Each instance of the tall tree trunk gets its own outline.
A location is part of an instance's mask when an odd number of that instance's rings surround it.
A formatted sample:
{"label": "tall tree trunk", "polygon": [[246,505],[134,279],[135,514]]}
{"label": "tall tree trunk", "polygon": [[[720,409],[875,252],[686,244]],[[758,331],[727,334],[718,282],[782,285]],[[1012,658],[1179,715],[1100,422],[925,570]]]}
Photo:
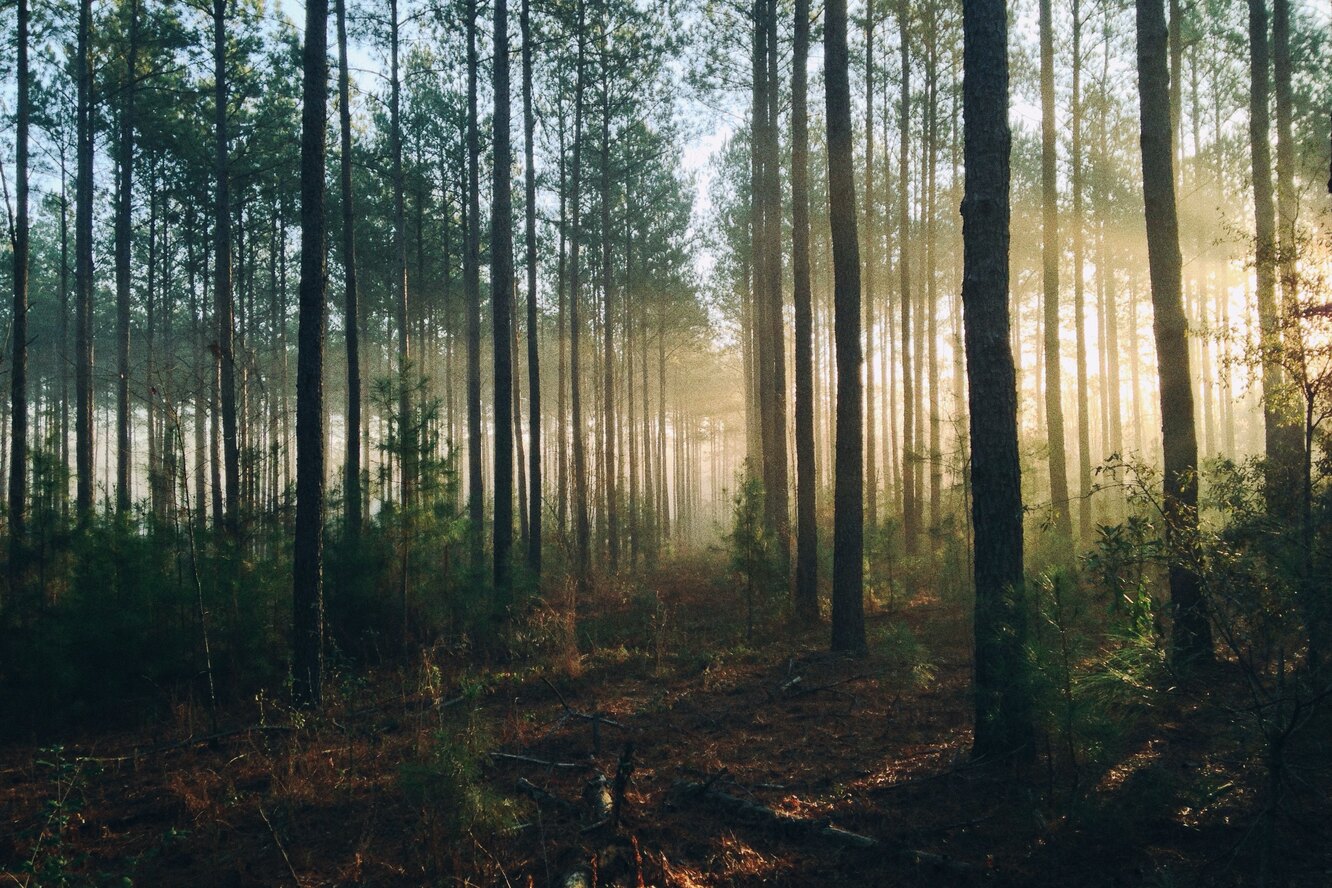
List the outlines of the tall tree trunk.
{"label": "tall tree trunk", "polygon": [[1029,693],[1022,670],[1027,631],[1023,583],[1022,503],[1017,433],[1016,381],[1009,335],[1010,133],[1008,115],[1007,9],[1003,0],[973,0],[963,6],[964,196],[962,206],[964,253],[964,330],[969,390],[975,592],[975,715],[973,757],[1030,756],[1034,731]]}
{"label": "tall tree trunk", "polygon": [[227,0],[213,0],[214,49],[215,153],[215,279],[214,294],[218,360],[220,364],[220,403],[225,484],[224,521],[229,532],[234,534],[238,529],[240,500],[240,481],[234,345],[235,318],[232,270],[232,230],[227,112],[228,96],[226,45],[227,41],[226,16]]}
{"label": "tall tree trunk", "polygon": [[576,79],[574,101],[574,134],[570,199],[572,219],[571,225],[569,270],[570,278],[570,386],[571,402],[573,501],[575,533],[575,588],[579,597],[585,596],[589,589],[590,577],[590,533],[588,509],[587,468],[581,394],[581,278],[580,243],[582,236],[581,199],[583,122],[586,52],[586,0],[578,0]]}
{"label": "tall tree trunk", "polygon": [[602,336],[602,426],[602,474],[606,515],[606,532],[609,570],[613,573],[618,569],[620,535],[619,522],[616,421],[614,395],[613,303],[612,299],[610,205],[612,198],[610,172],[610,126],[609,73],[606,69],[605,35],[603,30],[601,63],[602,71],[601,101],[602,105],[601,134],[600,181]]}
{"label": "tall tree trunk", "polygon": [[865,17],[865,169],[864,218],[865,222],[863,267],[864,279],[864,310],[865,344],[863,360],[867,369],[864,385],[865,417],[865,518],[872,530],[878,523],[878,483],[876,475],[876,426],[873,376],[875,277],[877,259],[874,164],[874,62],[873,58],[875,19],[873,4],[868,3]]}
{"label": "tall tree trunk", "polygon": [[1042,256],[1043,274],[1044,346],[1045,395],[1051,502],[1062,557],[1068,557],[1072,535],[1061,390],[1059,295],[1059,262],[1062,251],[1058,227],[1055,110],[1053,58],[1053,30],[1051,0],[1040,0],[1039,8],[1042,133],[1041,163],[1043,236]]}
{"label": "tall tree trunk", "polygon": [[[301,266],[297,374],[297,466],[296,517],[293,550],[293,699],[298,706],[317,706],[321,701],[323,610],[322,577],[325,448],[323,390],[323,367],[327,276],[326,253],[326,201],[325,186],[328,79],[327,42],[328,0],[306,0],[301,155]],[[344,35],[340,16],[340,43]]]}
{"label": "tall tree trunk", "polygon": [[477,103],[478,58],[477,51],[477,0],[467,0],[466,10],[467,26],[467,176],[466,243],[464,259],[464,286],[467,305],[467,353],[468,503],[471,568],[478,580],[484,567],[484,511],[480,357],[481,323],[479,268],[480,215],[479,202],[479,123]]}
{"label": "tall tree trunk", "polygon": [[351,126],[349,65],[347,43],[346,0],[336,0],[337,34],[339,53],[338,87],[339,91],[340,165],[342,228],[342,245],[345,291],[344,314],[344,333],[346,348],[346,423],[347,434],[344,472],[346,529],[349,537],[354,540],[360,536],[362,503],[361,474],[361,416],[362,408],[359,333],[359,301],[355,237],[352,166],[353,147]]}
{"label": "tall tree trunk", "polygon": [[809,0],[796,0],[792,70],[791,154],[793,269],[794,296],[795,430],[797,493],[797,518],[795,580],[793,604],[797,618],[808,624],[818,620],[816,478],[814,428],[813,327],[809,235],[807,68],[810,25]]}
{"label": "tall tree trunk", "polygon": [[[1136,0],[1137,44],[1144,202],[1159,378],[1163,452],[1165,535],[1168,549],[1191,547],[1197,528],[1197,450],[1187,339],[1187,325],[1182,308],[1180,252],[1171,156],[1169,82],[1166,61],[1166,25],[1162,0]],[[1174,618],[1172,654],[1177,661],[1211,659],[1212,641],[1197,574],[1177,556],[1172,556],[1169,571],[1171,601]]]}
{"label": "tall tree trunk", "polygon": [[[1293,133],[1292,71],[1290,45],[1290,0],[1272,0],[1272,52],[1276,126],[1276,223],[1275,260],[1281,286],[1281,303],[1278,311],[1283,318],[1293,319],[1298,309],[1299,290],[1297,221],[1298,203],[1294,180],[1295,160],[1295,143]],[[1299,468],[1304,462],[1306,448],[1302,439],[1301,423],[1283,415],[1280,467],[1296,485],[1303,474]],[[1287,320],[1278,324],[1287,349],[1298,354],[1299,326]]]}
{"label": "tall tree trunk", "polygon": [[94,103],[91,46],[91,0],[81,0],[79,10],[77,61],[78,69],[77,108],[77,164],[75,242],[76,336],[75,378],[76,390],[76,508],[81,525],[89,520],[93,507],[94,426],[92,380],[93,350],[93,207]]}
{"label": "tall tree trunk", "polygon": [[787,393],[785,335],[782,290],[782,200],[780,175],[779,124],[780,94],[778,72],[777,0],[767,0],[765,14],[766,41],[767,121],[764,131],[765,214],[766,296],[769,301],[765,313],[772,377],[772,433],[764,468],[768,475],[765,498],[778,547],[779,568],[783,582],[789,582],[791,555],[787,426]]}
{"label": "tall tree trunk", "polygon": [[1082,24],[1080,0],[1072,0],[1072,32],[1071,165],[1073,262],[1076,358],[1076,385],[1079,470],[1079,506],[1078,539],[1085,542],[1090,537],[1092,480],[1086,332],[1085,319],[1085,285],[1084,278],[1085,238],[1083,180],[1082,100],[1081,91],[1082,65]]}
{"label": "tall tree trunk", "polygon": [[537,581],[541,575],[543,501],[542,496],[541,393],[539,362],[537,291],[536,187],[534,160],[534,134],[536,122],[532,94],[533,47],[530,20],[530,0],[522,0],[521,13],[525,175],[525,226],[527,294],[527,354],[529,381],[529,470],[529,526],[527,567]]}
{"label": "tall tree trunk", "polygon": [[914,450],[916,416],[912,369],[912,293],[909,226],[910,222],[910,96],[909,5],[907,0],[899,0],[897,11],[900,37],[901,91],[899,114],[899,215],[898,222],[899,254],[899,292],[901,315],[902,430],[902,487],[904,548],[907,555],[915,555],[919,548],[918,501],[915,465],[918,455]]}
{"label": "tall tree trunk", "polygon": [[495,430],[494,483],[495,494],[493,555],[496,602],[499,614],[503,615],[511,603],[511,554],[513,535],[514,432],[511,406],[513,395],[513,375],[510,327],[512,320],[513,285],[510,102],[509,82],[510,74],[507,22],[507,0],[495,0],[493,50],[493,178],[491,230],[491,289],[494,367]]}
{"label": "tall tree trunk", "polygon": [[133,187],[135,108],[138,44],[139,0],[129,0],[128,9],[126,66],[122,88],[117,151],[118,171],[115,218],[116,328],[117,360],[117,421],[116,496],[117,513],[128,513],[131,502],[131,410],[129,400],[130,350],[131,252],[131,218]]}
{"label": "tall tree trunk", "polygon": [[16,160],[16,215],[13,233],[13,304],[12,327],[13,354],[11,368],[11,406],[12,414],[8,496],[10,593],[17,594],[22,578],[26,533],[28,438],[27,343],[29,252],[29,129],[31,109],[29,58],[29,0],[18,0],[17,8],[16,55],[17,99],[15,140]]}
{"label": "tall tree trunk", "polygon": [[1248,15],[1250,47],[1250,153],[1256,236],[1255,247],[1256,293],[1260,326],[1265,444],[1268,462],[1265,490],[1269,512],[1275,515],[1289,514],[1289,487],[1294,481],[1294,452],[1288,447],[1291,425],[1283,409],[1286,384],[1281,358],[1282,336],[1276,293],[1276,274],[1278,265],[1276,223],[1273,197],[1269,100],[1269,74],[1270,60],[1266,0],[1248,0]]}
{"label": "tall tree trunk", "polygon": [[861,290],[853,159],[846,0],[828,0],[825,9],[825,90],[829,168],[829,215],[834,254],[835,324],[837,375],[832,614],[832,650],[861,651],[865,649],[863,598],[863,465],[861,357]]}
{"label": "tall tree trunk", "polygon": [[406,251],[404,181],[402,158],[400,47],[400,24],[398,14],[398,0],[389,0],[390,72],[389,133],[391,174],[393,193],[393,268],[392,291],[397,332],[399,469],[400,473],[401,504],[405,509],[413,504],[417,467],[416,423],[411,414],[410,388],[410,329]]}

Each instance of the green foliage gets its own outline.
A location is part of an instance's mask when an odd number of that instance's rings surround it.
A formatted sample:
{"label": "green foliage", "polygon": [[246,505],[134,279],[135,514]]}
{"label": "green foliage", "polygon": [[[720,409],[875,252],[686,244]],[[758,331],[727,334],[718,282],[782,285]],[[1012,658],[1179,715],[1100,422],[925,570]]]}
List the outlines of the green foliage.
{"label": "green foliage", "polygon": [[737,479],[737,490],[733,502],[733,525],[727,537],[731,554],[731,568],[740,582],[746,611],[746,641],[752,643],[756,612],[769,610],[782,596],[781,572],[777,542],[765,519],[765,495],[761,481],[746,462]]}
{"label": "green foliage", "polygon": [[513,824],[517,818],[514,803],[489,789],[482,780],[482,765],[489,742],[473,717],[470,708],[454,724],[441,727],[434,735],[428,752],[422,760],[403,765],[398,776],[399,787],[410,803],[420,808],[422,829],[436,859],[443,861],[467,834],[490,834]]}

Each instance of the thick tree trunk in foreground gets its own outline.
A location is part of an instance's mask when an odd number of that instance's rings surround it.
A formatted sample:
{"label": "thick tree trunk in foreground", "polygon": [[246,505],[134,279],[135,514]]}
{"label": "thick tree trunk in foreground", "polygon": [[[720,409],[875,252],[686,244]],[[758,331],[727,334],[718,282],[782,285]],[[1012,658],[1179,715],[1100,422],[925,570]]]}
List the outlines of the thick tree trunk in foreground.
{"label": "thick tree trunk in foreground", "polygon": [[[1163,456],[1164,504],[1167,546],[1172,550],[1191,546],[1197,529],[1197,449],[1187,341],[1187,324],[1182,307],[1181,268],[1171,148],[1169,81],[1166,64],[1166,25],[1162,0],[1136,0],[1137,58],[1139,85],[1144,204],[1160,389]],[[1172,655],[1178,660],[1197,660],[1211,658],[1212,640],[1197,575],[1177,557],[1171,557],[1169,580],[1173,617]]]}
{"label": "thick tree trunk in foreground", "polygon": [[794,305],[795,423],[797,522],[794,597],[793,604],[797,619],[813,624],[818,618],[816,485],[814,426],[812,301],[809,244],[807,65],[810,24],[809,0],[796,0],[795,9],[792,81],[792,218]]}
{"label": "thick tree trunk in foreground", "polygon": [[301,157],[301,268],[298,335],[296,460],[297,464],[296,516],[293,558],[293,697],[296,705],[317,706],[321,700],[323,609],[322,578],[325,446],[322,378],[327,286],[325,170],[328,84],[327,39],[328,0],[306,0]]}
{"label": "thick tree trunk in foreground", "polygon": [[964,157],[965,177],[962,208],[964,253],[963,288],[965,346],[969,387],[972,500],[975,559],[975,717],[973,755],[981,758],[1031,754],[1033,738],[1031,704],[1023,663],[1026,634],[1026,612],[1023,589],[1023,546],[1015,371],[1009,343],[1010,134],[1008,115],[1007,9],[1003,0],[968,0],[963,7],[964,50],[963,73]]}
{"label": "thick tree trunk in foreground", "polygon": [[834,316],[837,374],[832,615],[832,650],[860,651],[865,648],[863,601],[863,453],[862,425],[860,267],[856,216],[848,58],[846,0],[829,0],[825,8],[826,24],[825,38],[827,129],[829,156],[829,206],[834,268]]}

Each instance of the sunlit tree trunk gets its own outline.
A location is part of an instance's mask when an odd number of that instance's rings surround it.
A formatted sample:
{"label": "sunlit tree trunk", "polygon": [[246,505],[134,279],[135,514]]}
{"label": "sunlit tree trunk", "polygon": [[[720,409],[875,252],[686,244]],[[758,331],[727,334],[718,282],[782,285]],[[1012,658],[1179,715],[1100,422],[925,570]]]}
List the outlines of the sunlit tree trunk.
{"label": "sunlit tree trunk", "polygon": [[1042,140],[1041,161],[1043,240],[1042,250],[1043,288],[1045,398],[1051,501],[1060,548],[1065,550],[1072,536],[1061,389],[1059,297],[1059,261],[1062,250],[1058,227],[1055,112],[1053,58],[1053,30],[1051,0],[1040,0],[1040,68],[1042,120]]}
{"label": "sunlit tree trunk", "polygon": [[[1144,203],[1159,379],[1162,432],[1165,534],[1168,548],[1191,547],[1197,527],[1197,450],[1187,337],[1181,290],[1181,264],[1171,150],[1169,79],[1166,63],[1166,25],[1162,0],[1136,0],[1137,46]],[[1180,557],[1174,556],[1168,569],[1173,621],[1172,653],[1177,661],[1210,659],[1212,652],[1211,634],[1201,595],[1199,578]]]}
{"label": "sunlit tree trunk", "polygon": [[873,368],[875,318],[874,305],[876,295],[875,278],[877,255],[876,235],[874,161],[874,43],[875,21],[874,8],[872,2],[866,7],[865,24],[865,177],[864,202],[864,321],[865,341],[864,362],[866,367],[864,390],[865,412],[865,519],[873,529],[878,523],[878,504],[876,467],[876,431]]}
{"label": "sunlit tree trunk", "polygon": [[1082,69],[1083,65],[1082,38],[1083,19],[1080,0],[1072,0],[1072,68],[1070,185],[1072,192],[1072,229],[1075,326],[1077,419],[1079,484],[1078,539],[1084,542],[1090,538],[1092,518],[1091,498],[1092,488],[1091,449],[1085,295],[1085,222],[1084,218]]}
{"label": "sunlit tree trunk", "polygon": [[527,355],[529,379],[529,445],[528,546],[526,555],[527,567],[538,580],[541,574],[543,501],[541,433],[542,429],[537,296],[536,187],[534,157],[534,134],[536,122],[532,94],[533,47],[530,20],[530,0],[522,0],[521,10],[522,50],[522,81],[524,128],[526,275],[527,289]]}
{"label": "sunlit tree trunk", "polygon": [[898,221],[899,257],[899,292],[901,316],[902,431],[902,487],[904,547],[907,554],[915,554],[919,548],[918,504],[915,465],[918,455],[914,450],[916,416],[912,358],[912,301],[910,217],[910,95],[909,6],[907,0],[899,0],[897,11],[899,26],[901,72],[901,87],[899,117],[899,214]]}
{"label": "sunlit tree trunk", "polygon": [[797,487],[797,518],[795,580],[793,606],[798,619],[811,623],[818,620],[816,484],[814,425],[812,296],[809,243],[807,64],[810,24],[809,0],[795,0],[792,72],[791,154],[793,270],[794,295],[795,435]]}

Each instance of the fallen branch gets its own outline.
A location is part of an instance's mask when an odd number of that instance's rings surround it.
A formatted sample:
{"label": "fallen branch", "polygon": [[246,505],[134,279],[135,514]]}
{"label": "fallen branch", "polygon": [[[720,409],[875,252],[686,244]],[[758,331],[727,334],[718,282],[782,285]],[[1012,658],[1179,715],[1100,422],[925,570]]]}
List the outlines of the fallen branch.
{"label": "fallen branch", "polygon": [[192,736],[179,741],[136,750],[125,755],[104,757],[80,756],[79,760],[105,764],[111,764],[132,761],[140,757],[162,753],[206,743],[211,744],[221,740],[256,732],[265,733],[285,733],[295,729],[290,725],[250,725],[233,729],[211,733],[206,735]]}
{"label": "fallen branch", "polygon": [[680,800],[692,800],[720,810],[750,824],[774,830],[785,837],[797,840],[819,839],[847,848],[861,850],[875,849],[888,851],[902,861],[913,865],[930,866],[959,875],[972,875],[976,872],[970,865],[928,852],[894,847],[880,840],[834,826],[826,819],[809,819],[778,811],[756,802],[736,797],[712,788],[712,781],[705,783],[677,781],[672,788],[673,798]]}
{"label": "fallen branch", "polygon": [[833,826],[826,820],[813,820],[778,811],[756,802],[734,796],[713,788],[709,784],[684,781],[676,781],[673,790],[677,798],[692,799],[723,811],[751,824],[771,828],[787,837],[801,839],[822,838],[844,846],[864,849],[873,848],[879,844],[875,839]]}
{"label": "fallen branch", "polygon": [[576,770],[591,770],[595,767],[592,763],[565,762],[551,761],[523,755],[498,752],[492,752],[488,755],[493,759],[518,762],[553,769]]}
{"label": "fallen branch", "polygon": [[268,828],[278,852],[279,851],[294,882],[299,888],[303,884],[296,872],[284,847],[273,825],[264,811],[262,806],[258,806],[258,810],[261,817]]}
{"label": "fallen branch", "polygon": [[544,805],[555,809],[566,815],[576,817],[580,811],[576,805],[537,786],[523,777],[519,777],[516,782],[516,788],[522,793],[535,801],[539,805]]}

